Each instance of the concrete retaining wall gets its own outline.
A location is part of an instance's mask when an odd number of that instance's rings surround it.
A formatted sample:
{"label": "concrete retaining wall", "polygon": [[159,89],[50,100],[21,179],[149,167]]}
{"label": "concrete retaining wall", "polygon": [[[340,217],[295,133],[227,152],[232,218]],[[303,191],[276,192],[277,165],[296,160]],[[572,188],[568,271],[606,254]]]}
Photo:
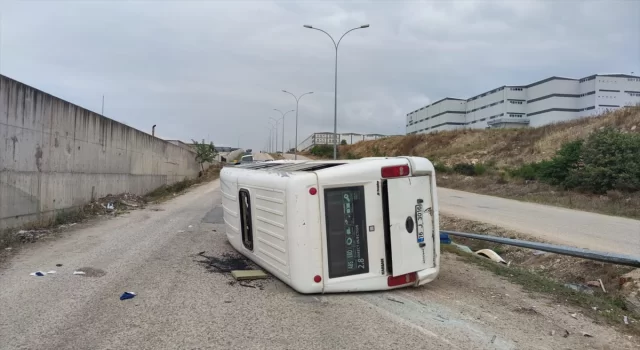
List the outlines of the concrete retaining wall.
{"label": "concrete retaining wall", "polygon": [[126,192],[144,194],[162,185],[197,176],[199,169],[194,152],[170,143],[67,102],[4,76],[0,76],[0,230],[36,221],[51,220],[59,210],[81,206],[96,198],[111,194]]}

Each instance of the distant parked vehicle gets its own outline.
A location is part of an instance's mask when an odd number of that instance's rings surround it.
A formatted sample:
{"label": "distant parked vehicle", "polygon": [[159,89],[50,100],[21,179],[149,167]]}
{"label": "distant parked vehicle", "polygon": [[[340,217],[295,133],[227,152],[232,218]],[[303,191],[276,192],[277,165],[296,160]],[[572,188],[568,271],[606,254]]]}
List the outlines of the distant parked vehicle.
{"label": "distant parked vehicle", "polygon": [[253,156],[251,155],[245,155],[241,158],[240,163],[241,164],[253,163],[254,161]]}

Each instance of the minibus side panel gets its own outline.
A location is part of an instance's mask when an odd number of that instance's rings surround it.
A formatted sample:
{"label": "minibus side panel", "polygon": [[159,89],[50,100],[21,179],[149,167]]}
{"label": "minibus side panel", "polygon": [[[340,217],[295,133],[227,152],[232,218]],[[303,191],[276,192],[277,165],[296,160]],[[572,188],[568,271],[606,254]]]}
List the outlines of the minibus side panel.
{"label": "minibus side panel", "polygon": [[288,248],[288,238],[286,230],[286,213],[285,190],[287,179],[273,174],[252,170],[246,170],[238,175],[238,191],[244,190],[249,192],[252,236],[252,249],[248,249],[241,241],[239,246],[233,245],[237,250],[250,258],[259,265],[285,282],[290,280]]}
{"label": "minibus side panel", "polygon": [[[290,261],[298,263],[292,263],[290,267],[291,275],[291,286],[300,293],[322,293],[325,281],[323,271],[323,257],[320,214],[320,194],[316,174],[311,172],[309,173],[300,173],[289,176],[286,188],[287,214],[287,225],[286,229],[289,234],[289,251]],[[315,282],[315,276],[321,276],[321,282]],[[316,193],[309,192],[313,188]]]}

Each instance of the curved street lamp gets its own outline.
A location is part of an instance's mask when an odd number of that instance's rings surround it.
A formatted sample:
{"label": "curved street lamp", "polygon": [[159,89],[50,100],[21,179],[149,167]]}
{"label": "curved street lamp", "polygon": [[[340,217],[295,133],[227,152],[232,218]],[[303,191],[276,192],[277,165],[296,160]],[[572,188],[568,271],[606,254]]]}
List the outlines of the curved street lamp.
{"label": "curved street lamp", "polygon": [[334,160],[337,159],[337,146],[338,140],[337,131],[337,80],[338,48],[341,41],[344,37],[346,35],[352,31],[359,29],[364,29],[369,27],[369,23],[355,28],[350,29],[341,36],[337,43],[332,36],[322,29],[316,28],[310,25],[304,25],[303,27],[320,31],[324,33],[329,36],[333,43],[336,51],[335,58],[335,67],[334,86],[335,84],[334,93],[334,147],[333,152]]}
{"label": "curved street lamp", "polygon": [[[287,114],[294,111],[295,110],[290,110],[286,112],[282,112],[282,111],[278,109],[274,109],[274,111],[277,111],[281,113],[282,115],[282,146],[283,154],[285,153],[284,142],[285,122],[285,118],[286,114]],[[277,150],[276,151],[277,153]]]}
{"label": "curved street lamp", "polygon": [[294,160],[297,160],[297,150],[298,142],[297,144],[298,126],[298,109],[299,101],[304,95],[313,94],[313,92],[308,92],[304,93],[298,97],[297,97],[292,93],[285,90],[282,90],[282,92],[292,95],[296,101],[296,110],[295,108],[296,114],[295,131],[295,135],[294,156]]}

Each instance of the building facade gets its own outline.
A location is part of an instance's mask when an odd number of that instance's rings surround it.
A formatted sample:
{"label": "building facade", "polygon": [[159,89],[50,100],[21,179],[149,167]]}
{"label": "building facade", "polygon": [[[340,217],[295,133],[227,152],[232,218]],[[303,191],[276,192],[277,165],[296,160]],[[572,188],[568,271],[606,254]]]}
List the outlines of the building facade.
{"label": "building facade", "polygon": [[[318,132],[312,134],[304,140],[298,145],[298,151],[303,151],[311,149],[314,145],[333,145],[334,141],[334,132]],[[370,134],[348,133],[342,133],[338,135],[338,142],[340,145],[344,141],[348,144],[353,144],[362,141],[375,140],[389,136],[378,134]]]}
{"label": "building facade", "polygon": [[465,128],[481,129],[488,128],[509,128],[530,126],[534,127],[595,115],[610,110],[640,104],[640,76],[620,74],[601,74],[578,79],[559,77],[551,77],[528,85],[518,86],[502,86],[468,99],[445,98],[407,114],[406,127],[406,134],[426,133]]}

